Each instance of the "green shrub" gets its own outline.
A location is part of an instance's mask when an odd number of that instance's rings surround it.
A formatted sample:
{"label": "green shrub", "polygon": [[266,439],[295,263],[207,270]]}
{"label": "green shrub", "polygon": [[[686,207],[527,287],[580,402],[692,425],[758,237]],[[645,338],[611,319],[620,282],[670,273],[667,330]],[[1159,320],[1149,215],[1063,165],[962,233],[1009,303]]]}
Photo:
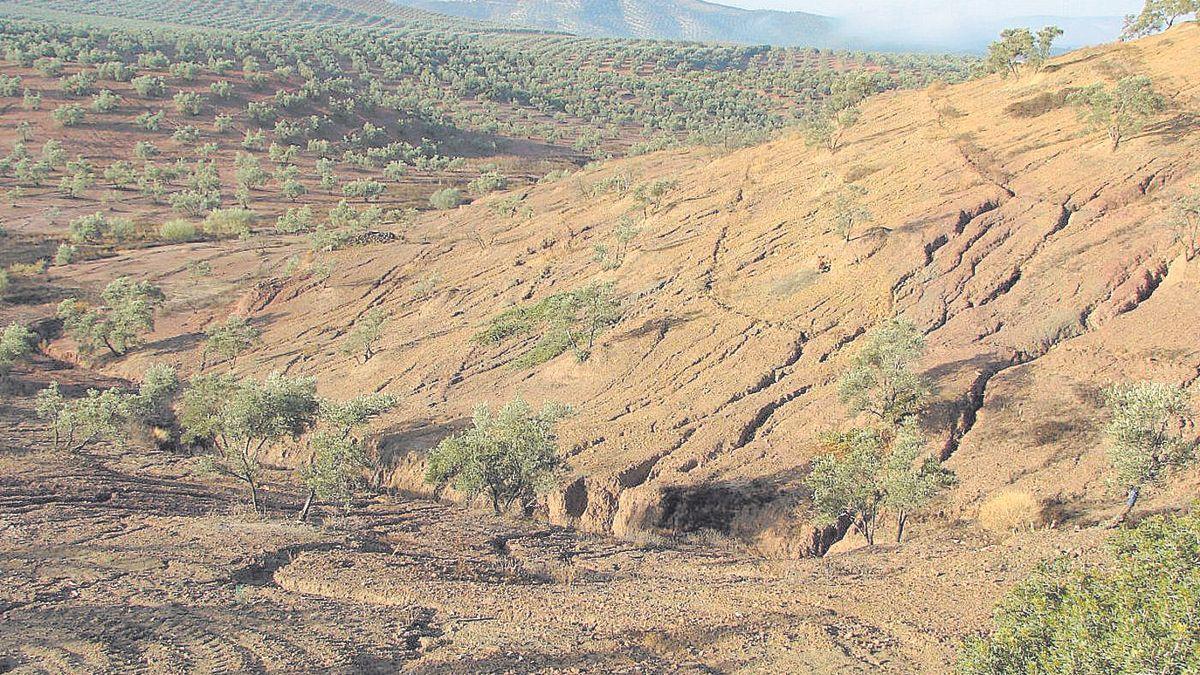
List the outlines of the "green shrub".
{"label": "green shrub", "polygon": [[439,210],[446,210],[454,208],[464,203],[465,199],[461,191],[454,188],[445,188],[434,193],[429,197],[429,202],[432,207]]}
{"label": "green shrub", "polygon": [[196,241],[199,237],[199,233],[195,225],[187,220],[179,219],[174,219],[164,223],[160,226],[159,233],[159,238],[167,242],[178,243]]}
{"label": "green shrub", "polygon": [[302,206],[304,207],[292,208],[287,209],[285,213],[277,219],[276,226],[276,230],[281,233],[292,234],[311,231],[316,227],[314,214],[310,206]]}
{"label": "green shrub", "polygon": [[1193,513],[1176,517],[1153,517],[1134,529],[1118,533],[1111,543],[1111,559],[1102,565],[1084,566],[1064,558],[1045,565],[1007,595],[996,610],[990,634],[968,640],[960,656],[958,671],[964,675],[1020,675],[1072,673],[1102,675],[1200,672],[1200,515]]}
{"label": "green shrub", "polygon": [[37,344],[38,339],[36,334],[26,327],[14,321],[7,326],[0,334],[0,374],[6,373],[14,362],[23,359],[33,352]]}
{"label": "green shrub", "polygon": [[215,237],[244,237],[250,234],[252,226],[258,217],[252,210],[241,208],[228,208],[226,209],[216,209],[208,214],[202,224],[204,234]]}
{"label": "green shrub", "polygon": [[1108,453],[1112,480],[1117,487],[1126,491],[1126,507],[1122,519],[1130,514],[1143,490],[1161,482],[1170,470],[1193,462],[1196,442],[1182,431],[1190,428],[1194,417],[1186,390],[1176,385],[1152,382],[1118,384],[1105,392],[1110,419],[1105,429],[1108,440]]}
{"label": "green shrub", "polygon": [[470,499],[483,495],[487,497],[496,513],[507,511],[515,502],[528,512],[537,495],[550,487],[564,464],[558,454],[555,424],[571,412],[566,407],[547,403],[541,410],[535,410],[519,398],[492,413],[485,405],[475,409],[472,428],[443,440],[429,454],[426,481],[440,489],[451,484]]}
{"label": "green shrub", "polygon": [[498,172],[492,171],[483,174],[469,183],[468,190],[472,195],[485,195],[492,192],[506,189],[508,186],[508,178]]}
{"label": "green shrub", "polygon": [[89,215],[76,218],[71,221],[68,226],[68,235],[72,243],[89,243],[98,241],[108,232],[109,224],[103,213],[98,212]]}
{"label": "green shrub", "polygon": [[60,244],[55,254],[54,263],[60,266],[71,264],[78,257],[78,248],[71,244],[65,242]]}
{"label": "green shrub", "polygon": [[573,350],[578,361],[583,362],[590,358],[596,340],[601,333],[618,322],[621,316],[621,300],[615,295],[613,283],[593,283],[578,289],[554,294],[538,302],[512,308],[494,317],[487,326],[472,338],[477,344],[494,345],[516,336],[523,336],[535,333],[540,335],[540,339],[512,363],[516,368],[529,368],[547,362],[569,350]]}
{"label": "green shrub", "polygon": [[316,395],[316,383],[314,378],[290,378],[273,372],[263,382],[226,375],[200,376],[192,379],[182,397],[178,409],[178,419],[183,431],[182,439],[184,443],[203,442],[216,451],[204,459],[204,468],[241,480],[249,487],[255,512],[259,509],[259,488],[262,471],[259,455],[284,440],[297,438],[311,429],[317,421],[320,403]]}
{"label": "green shrub", "polygon": [[164,300],[164,296],[160,288],[147,281],[136,281],[123,276],[108,284],[101,295],[101,305],[91,306],[77,299],[66,299],[59,304],[56,315],[63,320],[64,331],[77,343],[81,353],[91,355],[104,346],[115,355],[124,355],[130,349],[140,344],[142,336],[154,329],[154,313]]}
{"label": "green shrub", "polygon": [[54,120],[64,127],[72,127],[83,123],[86,113],[85,109],[81,106],[76,104],[66,104],[55,109],[52,114]]}
{"label": "green shrub", "polygon": [[364,364],[370,360],[376,352],[377,344],[382,335],[383,329],[388,317],[387,313],[381,308],[377,307],[370,310],[357,320],[339,350],[341,354],[355,358],[361,358]]}

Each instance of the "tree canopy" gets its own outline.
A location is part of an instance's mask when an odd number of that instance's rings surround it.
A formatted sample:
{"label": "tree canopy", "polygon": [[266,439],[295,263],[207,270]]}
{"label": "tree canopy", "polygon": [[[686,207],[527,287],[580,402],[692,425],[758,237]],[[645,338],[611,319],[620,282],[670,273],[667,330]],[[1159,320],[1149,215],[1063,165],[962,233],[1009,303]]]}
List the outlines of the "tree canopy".
{"label": "tree canopy", "polygon": [[429,453],[426,481],[440,489],[450,484],[471,499],[485,495],[496,513],[507,511],[516,503],[528,511],[536,496],[550,487],[564,464],[558,453],[555,425],[570,412],[568,408],[553,403],[536,410],[519,398],[493,412],[486,406],[477,406],[469,429],[445,439]]}
{"label": "tree canopy", "polygon": [[92,307],[76,299],[65,299],[58,307],[58,316],[63,320],[65,330],[77,343],[82,353],[93,354],[103,346],[115,355],[123,355],[140,344],[142,335],[153,330],[155,309],[164,301],[165,297],[160,289],[149,281],[136,281],[129,277],[122,276],[109,283],[101,294],[101,303]]}

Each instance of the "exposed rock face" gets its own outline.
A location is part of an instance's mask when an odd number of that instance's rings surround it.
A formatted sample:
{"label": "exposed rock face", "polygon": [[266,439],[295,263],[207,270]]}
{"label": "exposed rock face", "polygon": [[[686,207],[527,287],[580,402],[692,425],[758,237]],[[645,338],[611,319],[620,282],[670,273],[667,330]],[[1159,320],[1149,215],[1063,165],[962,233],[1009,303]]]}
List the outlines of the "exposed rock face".
{"label": "exposed rock face", "polygon": [[[244,306],[264,318],[265,346],[244,365],[319,376],[326,394],[384,390],[404,400],[382,445],[387,486],[419,491],[423,452],[466,421],[474,404],[524,398],[570,403],[579,413],[562,427],[573,475],[546,504],[551,520],[614,533],[713,528],[752,538],[773,550],[801,555],[819,551],[838,535],[808,525],[802,481],[820,433],[846,422],[835,384],[860,336],[881,319],[903,313],[928,332],[929,352],[922,366],[937,388],[924,425],[961,481],[946,505],[947,517],[970,516],[981,498],[1010,483],[1073,506],[1068,518],[1102,516],[1103,454],[1096,434],[1099,389],[1125,377],[1189,381],[1198,374],[1199,273],[1163,223],[1170,199],[1200,178],[1200,139],[1194,110],[1200,109],[1200,27],[1190,24],[1140,42],[1069,54],[1036,74],[878,97],[836,154],[790,137],[727,155],[698,150],[619,161],[529,191],[523,197],[533,217],[508,219],[481,203],[423,219],[397,240],[338,253],[333,276],[260,288]],[[510,306],[599,279],[614,280],[627,302],[623,321],[603,335],[591,359],[580,364],[569,354],[530,371],[507,365],[527,343],[494,348],[471,344],[470,337],[486,320]],[[1088,130],[1064,104],[1062,92],[1129,73],[1147,73],[1172,103],[1171,112],[1113,153],[1102,133]],[[356,319],[375,306],[392,313],[380,353],[363,366],[336,354],[340,339]],[[834,194],[845,181],[861,185],[874,219],[845,239],[832,228]],[[635,214],[642,228],[619,270],[605,272],[593,260],[594,244],[611,245],[613,229],[623,214]],[[635,186],[668,179],[674,183],[657,207],[635,200],[634,192],[596,189],[618,177]]]}

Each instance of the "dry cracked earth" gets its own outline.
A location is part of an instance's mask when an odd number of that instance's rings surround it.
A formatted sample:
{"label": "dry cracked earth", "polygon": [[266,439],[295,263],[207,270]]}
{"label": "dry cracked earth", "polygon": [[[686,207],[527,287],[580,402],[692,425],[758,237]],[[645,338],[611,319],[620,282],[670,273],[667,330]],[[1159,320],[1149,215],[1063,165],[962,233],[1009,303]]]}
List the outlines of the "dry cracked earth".
{"label": "dry cracked earth", "polygon": [[[966,528],[950,538],[848,553],[822,560],[768,559],[729,539],[711,536],[634,542],[589,535],[533,522],[517,522],[426,500],[389,495],[355,503],[347,512],[325,511],[311,525],[293,522],[302,497],[284,472],[275,472],[267,505],[271,520],[252,518],[238,489],[196,474],[193,459],[132,441],[130,447],[101,446],[75,455],[51,449],[26,397],[11,396],[0,407],[4,431],[0,470],[0,616],[0,668],[11,673],[72,672],[206,673],[279,672],[523,673],[528,672],[936,672],[946,668],[958,638],[979,625],[991,602],[1037,560],[1067,550],[1080,550],[1098,534],[1086,531],[1048,541],[1026,533],[998,543]],[[73,370],[54,374],[79,386],[105,383],[92,374]],[[39,373],[17,373],[17,387],[36,388]]]}

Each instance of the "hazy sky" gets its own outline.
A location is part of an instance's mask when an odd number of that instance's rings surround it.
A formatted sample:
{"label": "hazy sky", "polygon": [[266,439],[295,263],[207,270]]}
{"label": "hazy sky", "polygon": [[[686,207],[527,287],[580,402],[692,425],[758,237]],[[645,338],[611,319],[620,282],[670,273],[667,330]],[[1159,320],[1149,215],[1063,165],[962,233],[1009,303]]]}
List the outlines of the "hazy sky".
{"label": "hazy sky", "polygon": [[1119,16],[1136,12],[1144,4],[1143,0],[714,0],[718,3],[750,8],[808,11],[835,16],[856,15],[880,11],[885,13],[910,12],[985,16],[993,18],[1032,15],[1095,16]]}

